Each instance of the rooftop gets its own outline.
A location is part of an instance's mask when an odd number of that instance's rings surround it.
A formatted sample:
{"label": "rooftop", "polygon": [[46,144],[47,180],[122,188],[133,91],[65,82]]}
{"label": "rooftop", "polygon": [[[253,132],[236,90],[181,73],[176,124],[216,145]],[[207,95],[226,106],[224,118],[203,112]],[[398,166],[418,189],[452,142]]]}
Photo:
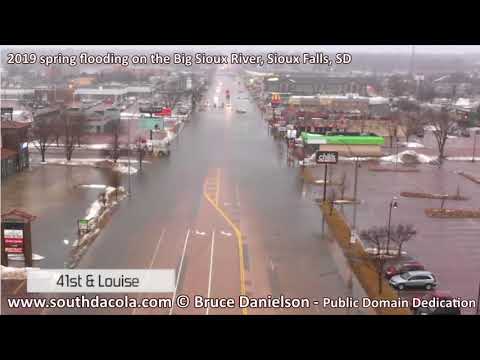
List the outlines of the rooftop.
{"label": "rooftop", "polygon": [[27,127],[31,126],[30,125],[30,123],[26,123],[14,121],[6,120],[2,120],[1,123],[1,129],[19,129]]}

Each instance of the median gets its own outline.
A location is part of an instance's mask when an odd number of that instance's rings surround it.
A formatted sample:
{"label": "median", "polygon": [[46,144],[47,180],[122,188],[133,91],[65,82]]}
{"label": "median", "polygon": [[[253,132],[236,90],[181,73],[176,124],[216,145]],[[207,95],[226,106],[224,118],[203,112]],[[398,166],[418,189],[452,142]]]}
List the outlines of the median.
{"label": "median", "polygon": [[[375,300],[381,300],[396,301],[399,297],[397,292],[391,288],[387,280],[384,277],[380,278],[382,291],[379,293],[379,279],[377,271],[375,269],[375,263],[359,242],[350,243],[351,234],[351,230],[341,214],[340,214],[326,202],[322,202],[320,205],[324,217],[333,235],[340,245],[346,256],[350,266],[370,299]],[[377,313],[381,315],[411,315],[410,310],[405,308],[376,308]]]}

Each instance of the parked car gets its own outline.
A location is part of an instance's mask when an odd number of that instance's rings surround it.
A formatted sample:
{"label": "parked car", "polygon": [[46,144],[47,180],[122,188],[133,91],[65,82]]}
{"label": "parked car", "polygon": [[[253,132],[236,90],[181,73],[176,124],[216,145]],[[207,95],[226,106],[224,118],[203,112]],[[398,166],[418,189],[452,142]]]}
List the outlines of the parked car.
{"label": "parked car", "polygon": [[388,280],[389,279],[396,275],[411,271],[421,271],[426,269],[424,267],[420,262],[416,261],[407,261],[409,262],[405,262],[393,265],[388,267],[385,272],[385,276]]}
{"label": "parked car", "polygon": [[423,288],[429,290],[433,288],[437,285],[437,281],[435,277],[431,272],[427,271],[411,271],[402,274],[393,276],[389,282],[391,286],[399,290],[407,289],[412,288]]}
{"label": "parked car", "polygon": [[[456,307],[413,307],[412,305],[411,309],[414,315],[461,315],[461,309]],[[424,300],[429,301],[433,299],[444,300],[452,300],[453,298],[449,292],[445,291],[434,291],[434,292],[427,294],[421,298],[422,302]]]}

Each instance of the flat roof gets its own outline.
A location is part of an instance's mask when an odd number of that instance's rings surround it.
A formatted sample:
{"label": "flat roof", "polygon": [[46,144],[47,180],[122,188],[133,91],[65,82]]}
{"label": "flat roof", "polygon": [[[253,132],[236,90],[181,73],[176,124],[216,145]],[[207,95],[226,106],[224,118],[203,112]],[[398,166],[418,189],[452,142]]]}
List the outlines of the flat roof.
{"label": "flat roof", "polygon": [[1,95],[24,95],[29,94],[33,95],[34,93],[34,89],[1,89]]}

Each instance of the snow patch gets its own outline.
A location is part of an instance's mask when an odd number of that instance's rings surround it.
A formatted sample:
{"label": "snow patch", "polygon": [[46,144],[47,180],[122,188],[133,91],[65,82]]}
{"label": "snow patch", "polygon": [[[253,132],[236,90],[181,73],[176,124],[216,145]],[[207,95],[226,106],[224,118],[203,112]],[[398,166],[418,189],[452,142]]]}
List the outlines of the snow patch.
{"label": "snow patch", "polygon": [[27,275],[27,268],[22,268],[8,267],[1,265],[1,279],[4,280],[12,279],[21,280],[26,279]]}
{"label": "snow patch", "polygon": [[[120,165],[122,164],[117,164],[116,166],[112,167],[112,170],[123,174],[127,174],[129,173],[129,169],[128,166]],[[132,166],[130,166],[130,174],[136,174],[138,171],[139,170]]]}
{"label": "snow patch", "polygon": [[[456,157],[447,157],[446,160],[461,161],[472,161],[472,156],[460,156]],[[476,161],[480,161],[480,157],[474,157],[475,162]]]}
{"label": "snow patch", "polygon": [[99,216],[99,214],[102,209],[103,206],[97,199],[90,207],[87,212],[87,214],[85,218],[87,220],[91,220]]}
{"label": "snow patch", "polygon": [[402,164],[409,163],[421,163],[426,164],[433,163],[437,161],[437,157],[432,157],[422,154],[417,153],[413,150],[408,150],[395,154],[383,157],[379,159],[384,162],[394,162]]}
{"label": "snow patch", "polygon": [[[8,254],[8,259],[11,261],[24,261],[25,259],[23,254]],[[46,258],[42,256],[37,254],[32,254],[32,260],[35,261],[39,261],[44,259]]]}
{"label": "snow patch", "polygon": [[426,147],[422,144],[415,142],[407,142],[405,143],[401,143],[398,145],[404,146],[408,148],[422,148]]}
{"label": "snow patch", "polygon": [[[84,158],[67,161],[68,160],[57,158],[51,158],[47,159],[47,164],[57,164],[75,166],[87,165],[94,166],[96,162],[110,161],[114,162],[113,161],[108,159],[102,158]],[[117,163],[128,163],[128,159],[119,159],[118,158]],[[138,163],[138,160],[132,159],[129,161],[132,163]],[[151,163],[151,162],[147,160],[143,160],[142,162],[143,164],[147,163]]]}
{"label": "snow patch", "polygon": [[101,189],[106,189],[107,187],[106,185],[96,184],[88,184],[86,185],[80,185],[77,187],[84,188]]}

